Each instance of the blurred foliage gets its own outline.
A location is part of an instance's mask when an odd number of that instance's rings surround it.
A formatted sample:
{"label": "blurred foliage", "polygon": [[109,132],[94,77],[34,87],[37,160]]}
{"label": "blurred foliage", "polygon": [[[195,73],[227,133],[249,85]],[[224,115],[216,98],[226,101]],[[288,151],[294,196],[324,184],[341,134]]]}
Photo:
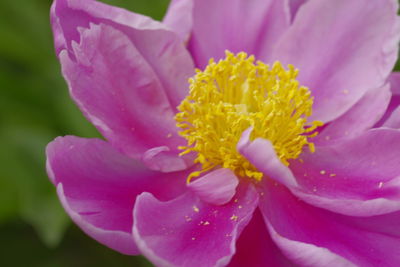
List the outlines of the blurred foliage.
{"label": "blurred foliage", "polygon": [[[45,160],[44,149],[48,142],[60,135],[74,135],[86,137],[100,136],[95,129],[86,121],[68,96],[66,85],[60,74],[60,67],[55,56],[49,22],[50,0],[0,0],[0,7],[0,163],[0,234],[1,238],[0,249],[3,255],[0,261],[5,266],[149,266],[148,262],[139,256],[134,258],[121,255],[106,248],[87,237],[70,222],[57,200],[54,188],[49,181],[45,172]],[[104,2],[161,19],[168,5],[169,0],[104,0]],[[395,68],[400,71],[400,61]],[[23,257],[18,256],[23,252]]]}
{"label": "blurred foliage", "polygon": [[150,267],[151,265],[147,260],[142,257],[123,256],[116,252],[103,246],[86,236],[78,229],[72,225],[67,231],[60,244],[54,248],[49,248],[42,243],[32,229],[25,224],[19,221],[14,222],[3,225],[1,232],[1,243],[6,245],[1,247],[1,255],[0,262],[1,266],[12,267],[26,266],[33,267],[91,267],[112,266],[125,267],[123,266],[138,267]]}
{"label": "blurred foliage", "polygon": [[[74,135],[86,137],[95,137],[99,135],[92,125],[86,121],[68,96],[66,85],[60,74],[60,66],[55,56],[49,19],[50,0],[1,0],[0,5],[0,161],[0,234],[1,238],[0,249],[5,257],[0,258],[0,265],[7,266],[139,266],[150,266],[147,262],[140,257],[134,258],[120,255],[91,240],[70,224],[70,220],[62,209],[56,196],[54,186],[49,182],[45,169],[45,157],[44,150],[47,144],[57,136],[64,135]],[[106,0],[105,2],[156,18],[161,19],[168,5],[169,0]],[[69,229],[64,239],[64,232]],[[23,251],[24,257],[18,256]]]}

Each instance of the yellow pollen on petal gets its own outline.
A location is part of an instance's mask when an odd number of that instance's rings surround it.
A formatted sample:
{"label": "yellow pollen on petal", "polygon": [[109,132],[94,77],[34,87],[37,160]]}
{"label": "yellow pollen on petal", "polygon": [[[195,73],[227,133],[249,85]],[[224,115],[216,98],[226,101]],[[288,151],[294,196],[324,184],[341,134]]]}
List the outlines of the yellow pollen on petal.
{"label": "yellow pollen on petal", "polygon": [[218,167],[228,168],[234,171],[238,176],[253,178],[259,182],[264,175],[259,171],[245,158],[237,150],[237,144],[243,132],[250,127],[254,128],[249,139],[262,138],[268,139],[273,145],[278,157],[285,165],[289,165],[289,160],[297,158],[306,145],[312,153],[315,149],[314,144],[307,139],[317,135],[317,127],[322,126],[322,122],[317,121],[311,122],[306,121],[312,113],[313,98],[308,88],[299,85],[297,80],[298,70],[289,64],[286,70],[279,61],[270,66],[260,61],[255,62],[254,56],[249,56],[243,52],[235,54],[226,51],[226,58],[216,63],[212,58],[204,71],[196,70],[196,75],[189,80],[190,86],[190,93],[181,103],[178,107],[179,112],[176,116],[177,126],[180,130],[179,134],[187,140],[187,145],[179,148],[183,150],[182,155],[189,153],[196,153],[195,163],[201,163],[202,169],[193,173],[188,177],[188,182],[194,177]]}

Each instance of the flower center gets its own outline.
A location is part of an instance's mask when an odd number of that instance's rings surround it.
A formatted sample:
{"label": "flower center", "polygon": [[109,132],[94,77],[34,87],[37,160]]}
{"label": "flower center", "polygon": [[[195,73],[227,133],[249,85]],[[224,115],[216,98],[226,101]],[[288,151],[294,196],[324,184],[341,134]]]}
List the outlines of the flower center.
{"label": "flower center", "polygon": [[229,168],[239,176],[253,178],[260,182],[263,176],[252,164],[237,151],[236,146],[243,132],[251,126],[253,129],[250,139],[267,138],[273,145],[278,157],[285,165],[289,164],[288,160],[297,158],[302,151],[304,146],[308,146],[311,152],[315,151],[314,144],[307,139],[319,134],[314,130],[323,123],[316,121],[308,123],[307,118],[311,115],[313,101],[309,89],[300,85],[296,79],[298,72],[291,64],[286,71],[280,62],[275,62],[272,67],[259,61],[255,63],[254,56],[248,56],[244,51],[235,55],[226,51],[226,58],[216,63],[212,58],[204,71],[197,70],[195,76],[189,80],[190,86],[190,93],[181,103],[178,108],[179,112],[176,116],[177,126],[181,129],[180,135],[187,139],[187,145],[178,148],[184,150],[181,155],[192,152],[196,153],[195,163],[201,163],[202,169],[193,173],[188,177],[188,182],[192,178],[217,167]]}

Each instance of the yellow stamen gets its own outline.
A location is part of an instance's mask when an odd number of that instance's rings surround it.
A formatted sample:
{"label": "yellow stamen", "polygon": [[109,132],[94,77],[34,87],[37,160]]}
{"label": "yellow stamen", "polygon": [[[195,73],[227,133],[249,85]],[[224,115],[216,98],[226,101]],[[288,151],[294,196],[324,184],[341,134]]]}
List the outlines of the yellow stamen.
{"label": "yellow stamen", "polygon": [[197,70],[197,74],[189,80],[190,84],[190,93],[181,103],[178,108],[179,112],[176,116],[177,126],[181,129],[180,135],[187,139],[187,145],[179,148],[183,150],[181,155],[193,152],[197,154],[195,162],[202,164],[202,170],[194,172],[188,177],[188,183],[191,178],[218,167],[230,168],[238,175],[243,177],[247,176],[260,181],[263,175],[245,158],[235,149],[243,131],[252,126],[251,140],[258,138],[265,138],[271,141],[278,156],[283,163],[289,165],[288,160],[297,158],[302,151],[304,146],[308,146],[311,152],[315,150],[313,143],[307,139],[317,135],[316,128],[323,124],[318,121],[308,123],[307,118],[311,115],[313,100],[308,89],[300,85],[297,80],[298,70],[291,65],[286,70],[280,62],[275,62],[272,67],[259,61],[254,64],[254,56],[248,56],[244,51],[235,55],[226,51],[226,58],[216,63],[212,58],[204,71]]}

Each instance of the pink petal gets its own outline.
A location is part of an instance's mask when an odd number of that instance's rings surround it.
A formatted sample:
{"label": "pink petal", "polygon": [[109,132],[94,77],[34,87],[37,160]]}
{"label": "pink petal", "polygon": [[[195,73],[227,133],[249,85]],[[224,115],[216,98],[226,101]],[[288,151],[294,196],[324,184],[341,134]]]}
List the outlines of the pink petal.
{"label": "pink petal", "polygon": [[290,11],[291,15],[292,21],[294,20],[300,7],[309,0],[289,0]]}
{"label": "pink petal", "polygon": [[376,123],[375,127],[386,127],[398,129],[400,128],[400,72],[396,72],[391,74],[389,78],[389,82],[391,87],[392,95],[392,99],[391,97],[390,103],[385,113],[379,122]]}
{"label": "pink petal", "polygon": [[296,180],[290,170],[279,159],[276,154],[273,146],[269,140],[258,138],[251,142],[249,138],[252,130],[252,128],[250,128],[244,131],[240,140],[237,145],[237,150],[245,157],[261,172],[267,177],[269,177],[279,182],[288,186],[296,186],[297,184]]}
{"label": "pink petal", "polygon": [[386,109],[389,104],[391,96],[390,88],[389,84],[385,85],[385,86],[369,90],[353,107],[344,114],[326,126],[323,130],[313,141],[316,145],[322,145],[324,144],[329,145],[338,140],[345,138],[353,138],[371,127],[383,116]]}
{"label": "pink petal", "polygon": [[390,75],[389,80],[389,81],[391,85],[391,89],[393,94],[396,95],[400,95],[400,72],[394,72]]}
{"label": "pink petal", "polygon": [[[176,107],[188,93],[188,78],[194,74],[194,65],[188,52],[176,34],[168,30],[166,26],[149,18],[91,0],[84,1],[74,0],[55,0],[52,8],[51,15],[57,53],[59,53],[62,64],[69,64],[69,70],[63,72],[69,84],[74,83],[80,89],[70,88],[76,101],[84,112],[112,143],[132,156],[140,157],[146,150],[169,143],[172,151],[176,148],[176,144],[180,142],[176,134],[175,122],[172,117],[176,111]],[[87,104],[90,93],[97,94],[91,106]],[[107,85],[99,88],[104,93],[100,93],[92,88],[101,83]],[[132,109],[140,110],[140,118],[132,118],[137,112],[132,113]],[[154,131],[153,125],[160,125],[160,131]],[[103,110],[110,110],[115,112],[111,116]],[[93,24],[105,24],[101,26],[93,26]],[[77,95],[76,91],[82,91],[81,95]],[[149,118],[142,118],[149,113]]]}
{"label": "pink petal", "polygon": [[275,229],[268,223],[268,228],[272,238],[279,248],[281,248],[286,256],[294,262],[298,263],[301,266],[313,266],[317,267],[321,266],[334,267],[338,266],[343,267],[355,267],[357,266],[342,257],[338,255],[333,253],[328,249],[310,244],[302,242],[291,240],[284,237],[275,231]]}
{"label": "pink petal", "polygon": [[141,155],[141,159],[144,165],[151,170],[163,172],[172,172],[181,171],[189,168],[195,165],[194,161],[195,157],[195,153],[191,153],[181,156],[178,154],[182,151],[177,150],[176,148],[171,150],[169,147],[164,145],[165,146],[154,147],[147,150]]}
{"label": "pink petal", "polygon": [[239,182],[238,178],[236,176],[230,169],[220,168],[209,173],[193,181],[188,184],[188,188],[193,192],[204,202],[209,204],[218,205],[222,205],[227,203],[231,201],[236,192],[236,188]]}
{"label": "pink petal", "polygon": [[60,54],[60,59],[64,76],[70,88],[70,93],[86,116],[102,133],[111,143],[126,153],[137,158],[148,149],[168,144],[171,151],[177,152],[177,146],[185,141],[177,135],[174,118],[174,111],[171,107],[160,81],[152,69],[136,48],[123,33],[109,26],[92,24],[90,29],[81,29],[81,41],[79,45],[74,43],[73,48],[75,59],[70,58],[64,49]]}
{"label": "pink petal", "polygon": [[189,21],[186,13],[168,13],[169,16],[178,18],[183,16],[187,19],[178,19],[189,23],[182,24],[180,29],[175,31],[182,32],[187,31],[187,25],[192,23],[191,39],[188,46],[199,68],[204,68],[211,57],[217,60],[225,57],[225,50],[229,50],[234,53],[242,51],[255,55],[260,60],[267,61],[276,42],[289,26],[290,20],[289,10],[287,1],[277,0],[222,0],[218,1],[212,0],[191,0],[194,4],[192,17]]}
{"label": "pink petal", "polygon": [[157,171],[166,172],[171,172],[183,170],[190,166],[194,165],[193,158],[189,156],[180,157],[176,155],[176,152],[172,151],[166,146],[161,146],[159,147],[155,147],[146,151],[142,156],[142,161],[149,169]]}
{"label": "pink petal", "polygon": [[397,251],[400,244],[400,231],[398,225],[400,213],[394,213],[386,215],[361,218],[340,215],[321,209],[316,208],[303,202],[293,195],[285,188],[278,184],[268,183],[264,197],[260,201],[260,206],[269,228],[272,238],[282,250],[286,256],[301,266],[389,266],[396,267],[400,261],[400,255]]}
{"label": "pink petal", "polygon": [[57,54],[66,49],[70,51],[72,50],[72,41],[79,42],[80,40],[80,35],[78,29],[81,27],[88,28],[90,23],[98,24],[102,23],[122,28],[124,26],[126,30],[129,28],[137,28],[137,30],[153,30],[166,29],[163,26],[149,18],[138,14],[132,13],[124,9],[107,5],[97,1],[89,0],[79,1],[81,0],[54,0],[51,9],[51,21],[55,38],[55,46]]}
{"label": "pink petal", "polygon": [[71,201],[65,195],[62,182],[57,185],[57,193],[61,203],[63,207],[74,223],[78,225],[86,234],[90,236],[96,240],[100,243],[123,254],[132,255],[136,255],[140,254],[136,245],[132,237],[131,233],[124,230],[114,229],[109,229],[102,227],[97,226],[93,223],[88,221],[86,217],[97,216],[99,212],[98,210],[92,211],[76,211],[77,207],[72,207],[70,203]]}
{"label": "pink petal", "polygon": [[168,202],[161,202],[149,193],[143,193],[137,199],[134,210],[134,221],[133,234],[140,250],[155,266],[226,266],[235,252],[235,243],[241,232],[250,220],[258,202],[258,195],[252,185],[240,184],[234,200],[224,206],[215,206],[204,203],[191,192],[185,194],[178,198]]}
{"label": "pink petal", "polygon": [[293,24],[276,45],[273,58],[287,64],[292,64],[300,70],[299,79],[300,83],[310,88],[315,99],[313,119],[329,122],[343,114],[359,101],[368,90],[382,86],[396,62],[400,35],[400,21],[397,15],[398,5],[396,0],[371,1],[367,0],[321,0],[317,1],[307,1],[301,8],[297,14]]}
{"label": "pink petal", "polygon": [[163,21],[164,24],[176,33],[177,33],[183,42],[187,42],[189,39],[193,24],[192,14],[193,12],[193,4],[194,6],[193,0],[172,0],[169,5],[169,7]]}
{"label": "pink petal", "polygon": [[98,139],[87,139],[69,136],[68,137],[58,138],[47,146],[47,167],[49,177],[57,187],[58,193],[63,206],[74,221],[78,225],[89,235],[101,243],[125,254],[138,254],[136,245],[131,235],[132,225],[132,211],[136,196],[144,191],[151,192],[157,197],[164,200],[174,198],[185,190],[185,178],[189,173],[172,173],[168,175],[150,171],[145,168],[138,162],[119,153],[107,143]]}
{"label": "pink petal", "polygon": [[177,35],[169,30],[166,26],[145,16],[133,13],[123,9],[107,5],[100,2],[89,0],[55,0],[51,10],[51,17],[57,54],[64,49],[67,49],[73,59],[72,45],[73,41],[78,42],[81,38],[78,28],[88,28],[90,23],[109,25],[123,32],[129,39],[138,51],[143,60],[147,62],[159,79],[173,109],[179,105],[182,100],[188,93],[188,84],[187,79],[194,75],[194,68],[192,60],[188,52]]}
{"label": "pink petal", "polygon": [[303,153],[300,160],[290,162],[290,167],[298,182],[300,190],[292,189],[294,193],[303,200],[313,205],[331,210],[342,214],[358,216],[369,216],[383,214],[400,210],[400,171],[399,167],[400,161],[400,130],[380,128],[367,131],[355,139],[347,140],[331,146],[316,147],[316,153]]}
{"label": "pink petal", "polygon": [[400,108],[398,104],[400,104],[400,101],[398,101],[400,97],[395,97],[396,99],[397,100],[393,99],[392,103],[397,102],[399,103],[396,103],[397,107],[391,112],[391,114],[383,124],[382,127],[386,127],[396,129],[400,129]]}
{"label": "pink petal", "polygon": [[257,208],[252,219],[246,227],[237,242],[236,248],[237,250],[228,267],[255,267],[270,266],[283,267],[296,266],[288,260],[282,253],[276,245],[271,239],[261,214]]}

